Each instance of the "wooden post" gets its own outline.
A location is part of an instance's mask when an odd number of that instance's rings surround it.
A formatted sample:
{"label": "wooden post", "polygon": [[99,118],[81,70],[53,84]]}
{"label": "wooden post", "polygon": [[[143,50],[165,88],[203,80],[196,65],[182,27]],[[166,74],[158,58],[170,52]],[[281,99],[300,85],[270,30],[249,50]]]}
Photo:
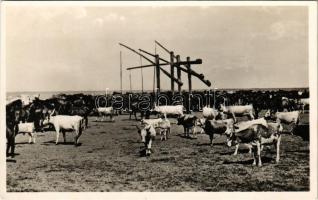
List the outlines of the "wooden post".
{"label": "wooden post", "polygon": [[[172,50],[170,53],[170,72],[172,77],[174,77],[174,53]],[[174,94],[174,81],[175,80],[171,79],[171,90],[173,96]]]}
{"label": "wooden post", "polygon": [[158,92],[160,92],[160,88],[161,90],[160,85],[160,70],[159,59],[159,55],[155,55],[156,73],[157,87]]}
{"label": "wooden post", "polygon": [[120,87],[121,95],[123,91],[122,90],[122,53],[120,50]]}
{"label": "wooden post", "polygon": [[191,71],[191,66],[189,62],[190,62],[190,57],[187,57],[187,62],[186,66],[188,70],[188,79],[189,89],[188,87],[189,91],[189,94],[193,93],[192,92],[192,86]]}
{"label": "wooden post", "polygon": [[[181,72],[180,68],[177,68],[177,77],[180,81],[181,79]],[[180,63],[180,55],[177,55],[176,57],[177,63]],[[178,84],[178,91],[180,95],[181,92],[181,85]]]}

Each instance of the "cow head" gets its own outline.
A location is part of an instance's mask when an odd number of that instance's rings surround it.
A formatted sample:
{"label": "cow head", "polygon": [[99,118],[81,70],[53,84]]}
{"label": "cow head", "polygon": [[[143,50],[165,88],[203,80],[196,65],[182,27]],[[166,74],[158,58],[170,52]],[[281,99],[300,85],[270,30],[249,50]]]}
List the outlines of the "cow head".
{"label": "cow head", "polygon": [[47,115],[43,121],[42,124],[45,125],[49,124],[51,121],[52,117],[55,113],[55,109],[54,108],[52,112],[48,111]]}
{"label": "cow head", "polygon": [[228,112],[228,108],[223,104],[220,104],[219,110],[222,112]]}
{"label": "cow head", "polygon": [[206,120],[206,118],[198,118],[200,119],[196,119],[196,126],[198,126],[202,128],[204,128]]}
{"label": "cow head", "polygon": [[264,116],[265,119],[268,120],[274,120],[275,118],[275,114],[274,110],[269,110],[271,109],[267,110]]}

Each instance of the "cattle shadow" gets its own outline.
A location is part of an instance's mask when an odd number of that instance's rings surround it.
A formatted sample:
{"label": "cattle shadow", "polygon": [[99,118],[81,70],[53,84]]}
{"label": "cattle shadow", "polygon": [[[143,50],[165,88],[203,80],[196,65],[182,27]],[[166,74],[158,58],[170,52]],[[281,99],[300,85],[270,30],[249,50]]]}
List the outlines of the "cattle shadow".
{"label": "cattle shadow", "polygon": [[115,123],[115,121],[94,121],[92,122],[99,123]]}
{"label": "cattle shadow", "polygon": [[[10,153],[5,155],[7,156],[5,157],[11,157],[12,159],[12,154]],[[19,156],[21,154],[17,153],[15,153],[13,154],[14,158],[15,156]]]}
{"label": "cattle shadow", "polygon": [[[44,142],[40,145],[50,146],[54,146],[64,145],[75,146],[74,144],[74,142],[60,142],[56,145],[55,142],[56,141],[46,141],[48,142]],[[83,143],[78,143],[76,146],[77,148],[77,146],[81,146],[82,144]]]}
{"label": "cattle shadow", "polygon": [[37,143],[22,142],[17,142],[19,143],[15,143],[15,145],[32,145]]}
{"label": "cattle shadow", "polygon": [[[249,153],[249,149],[239,149],[238,152],[238,154],[248,154]],[[233,155],[235,151],[230,151],[228,152],[222,152],[218,154],[223,155],[232,155],[235,156]]]}
{"label": "cattle shadow", "polygon": [[15,163],[18,162],[14,159],[6,159],[6,162],[11,163]]}
{"label": "cattle shadow", "polygon": [[175,136],[180,136],[178,137],[192,140],[196,140],[198,139],[193,137],[187,136],[186,136],[183,134],[178,134]]}
{"label": "cattle shadow", "polygon": [[136,119],[121,119],[121,121],[133,121],[137,122],[141,120],[142,119],[138,119],[138,117],[136,121]]}
{"label": "cattle shadow", "polygon": [[[229,160],[223,161],[223,164],[227,165],[230,164],[235,164],[248,165],[252,165],[254,161],[254,159],[250,159],[248,160],[231,161],[227,161]],[[262,157],[261,156],[261,160],[263,164],[266,163],[270,163],[275,159],[268,157],[264,157],[266,156]]]}
{"label": "cattle shadow", "polygon": [[304,150],[284,150],[284,152],[291,153],[304,153],[309,154],[310,152],[310,150],[308,149]]}
{"label": "cattle shadow", "polygon": [[198,144],[194,144],[194,146],[209,146],[213,147],[214,146],[224,146],[227,144],[223,143],[213,143],[213,145],[212,145],[209,143],[196,143]]}

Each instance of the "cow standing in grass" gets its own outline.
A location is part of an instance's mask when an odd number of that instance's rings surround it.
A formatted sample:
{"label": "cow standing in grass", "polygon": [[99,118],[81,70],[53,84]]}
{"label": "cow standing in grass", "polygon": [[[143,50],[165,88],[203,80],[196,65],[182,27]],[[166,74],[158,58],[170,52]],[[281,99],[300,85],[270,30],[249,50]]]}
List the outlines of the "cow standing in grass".
{"label": "cow standing in grass", "polygon": [[[273,144],[276,148],[277,153],[276,158],[276,163],[278,163],[280,158],[280,149],[281,135],[282,127],[280,123],[267,123],[265,119],[263,118],[258,121],[251,122],[249,126],[236,127],[233,125],[228,128],[225,133],[227,136],[227,144],[229,147],[235,145],[236,147],[235,151],[237,154],[238,144],[246,144],[251,146],[253,154],[254,162],[253,160],[253,165],[259,164],[257,165],[262,167],[261,154],[261,150],[264,145],[269,145]],[[261,122],[262,119],[265,122]]]}
{"label": "cow standing in grass", "polygon": [[197,117],[193,115],[187,114],[182,116],[177,119],[178,120],[177,125],[182,125],[184,129],[184,136],[188,138],[190,138],[190,132],[196,139],[196,133],[194,132],[194,128],[196,124],[197,118]]}
{"label": "cow standing in grass", "polygon": [[44,125],[49,124],[53,124],[56,131],[56,140],[55,144],[57,145],[58,144],[60,131],[63,133],[64,143],[66,142],[66,137],[65,135],[66,131],[73,131],[75,132],[74,141],[74,145],[77,146],[79,142],[79,137],[81,136],[83,127],[83,118],[80,116],[59,115],[53,116],[53,112],[43,121]]}
{"label": "cow standing in grass", "polygon": [[151,125],[147,125],[143,128],[142,129],[137,126],[138,132],[139,133],[141,138],[141,142],[145,145],[145,155],[148,156],[151,154],[151,147],[152,143],[155,138],[156,134],[155,128]]}
{"label": "cow standing in grass", "polygon": [[254,116],[254,110],[253,105],[242,105],[230,106],[226,106],[222,104],[220,106],[220,110],[225,113],[228,114],[232,115],[235,122],[235,123],[237,122],[236,115],[248,115],[252,121],[255,117]]}

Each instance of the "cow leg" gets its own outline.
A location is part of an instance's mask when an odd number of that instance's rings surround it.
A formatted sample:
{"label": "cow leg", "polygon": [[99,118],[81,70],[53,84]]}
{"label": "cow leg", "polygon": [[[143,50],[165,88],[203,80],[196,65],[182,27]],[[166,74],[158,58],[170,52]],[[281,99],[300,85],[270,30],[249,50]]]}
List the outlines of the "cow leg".
{"label": "cow leg", "polygon": [[211,148],[213,145],[213,140],[214,134],[212,133],[213,134],[209,134],[210,144]]}
{"label": "cow leg", "polygon": [[88,127],[88,116],[85,116],[85,129],[89,128]]}
{"label": "cow leg", "polygon": [[170,128],[168,128],[166,134],[166,141],[168,138],[169,133],[170,135]]}
{"label": "cow leg", "polygon": [[261,167],[262,166],[261,157],[261,146],[260,142],[257,142],[256,146],[257,144],[257,150],[258,162],[258,166]]}
{"label": "cow leg", "polygon": [[66,142],[66,135],[65,130],[62,130],[63,138],[65,144]]}
{"label": "cow leg", "polygon": [[249,112],[249,113],[251,120],[254,120],[255,119],[252,111]]}
{"label": "cow leg", "polygon": [[32,142],[32,134],[30,133],[28,133],[29,137],[29,139],[28,143],[31,144]]}
{"label": "cow leg", "polygon": [[279,136],[276,143],[276,152],[277,150],[276,154],[277,152],[276,159],[276,163],[279,163],[280,157],[280,148],[281,136]]}
{"label": "cow leg", "polygon": [[150,139],[147,146],[146,154],[147,156],[151,154],[151,149],[152,139]]}
{"label": "cow leg", "polygon": [[160,130],[160,138],[162,142],[163,140],[163,130]]}
{"label": "cow leg", "polygon": [[196,132],[194,131],[194,127],[192,127],[191,130],[192,134],[194,138],[197,138]]}
{"label": "cow leg", "polygon": [[13,135],[13,138],[12,136],[10,147],[11,145],[11,157],[14,158],[15,156],[15,135]]}
{"label": "cow leg", "polygon": [[56,146],[58,143],[60,130],[58,127],[56,130]]}
{"label": "cow leg", "polygon": [[168,129],[165,129],[164,132],[164,140],[167,140],[167,135]]}
{"label": "cow leg", "polygon": [[234,124],[235,123],[237,122],[235,114],[232,112],[232,116],[234,120]]}
{"label": "cow leg", "polygon": [[33,142],[35,145],[36,141],[36,135],[33,131],[32,133]]}
{"label": "cow leg", "polygon": [[235,146],[235,150],[233,156],[234,154],[234,156],[238,154],[239,144],[236,144]]}
{"label": "cow leg", "polygon": [[256,160],[257,148],[254,146],[252,146],[253,158],[254,160],[252,165],[255,166],[256,166]]}

